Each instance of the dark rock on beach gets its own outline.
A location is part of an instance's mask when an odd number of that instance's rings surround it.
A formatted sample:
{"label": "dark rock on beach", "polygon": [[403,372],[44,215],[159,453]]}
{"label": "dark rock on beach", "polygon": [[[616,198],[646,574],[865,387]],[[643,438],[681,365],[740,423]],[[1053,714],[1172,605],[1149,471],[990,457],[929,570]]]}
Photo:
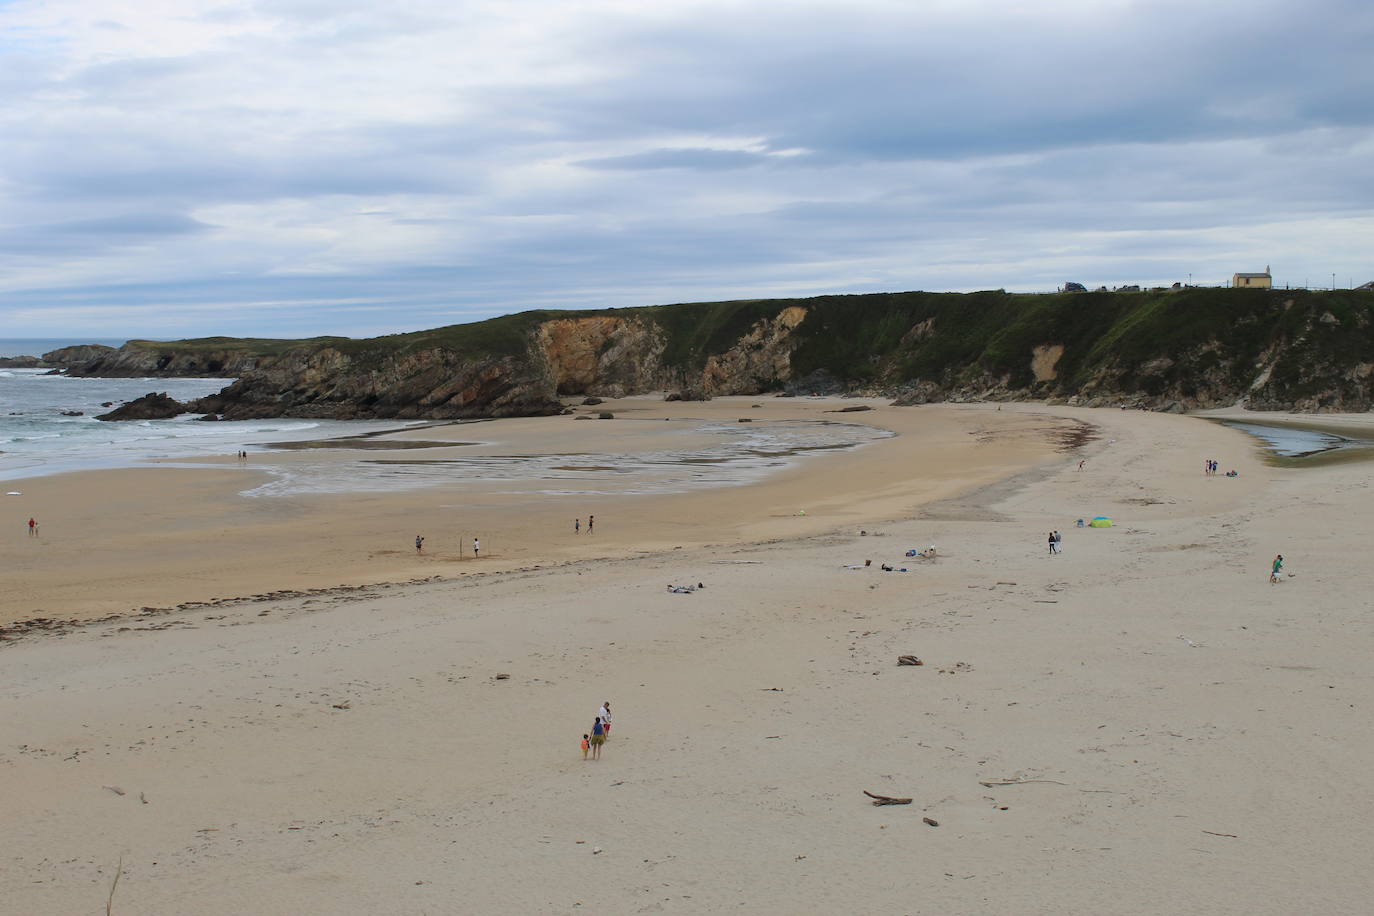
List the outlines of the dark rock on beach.
{"label": "dark rock on beach", "polygon": [[139,398],[124,404],[112,411],[97,416],[96,420],[111,421],[161,419],[171,418],[187,412],[186,406],[172,398],[165,393],[149,393]]}

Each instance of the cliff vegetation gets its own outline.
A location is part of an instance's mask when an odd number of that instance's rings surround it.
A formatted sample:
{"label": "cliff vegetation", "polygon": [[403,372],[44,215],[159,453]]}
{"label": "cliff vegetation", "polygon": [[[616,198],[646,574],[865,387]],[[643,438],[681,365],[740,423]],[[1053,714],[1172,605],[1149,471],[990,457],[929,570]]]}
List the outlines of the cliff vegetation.
{"label": "cliff vegetation", "polygon": [[981,399],[1049,399],[1089,405],[1118,404],[1173,411],[1243,403],[1262,409],[1365,411],[1374,405],[1374,291],[1301,291],[1187,288],[1180,290],[1029,295],[990,291],[965,294],[915,292],[701,303],[583,311],[529,311],[480,322],[362,340],[328,337],[292,341],[215,338],[169,342],[136,341],[68,369],[81,375],[221,375],[238,377],[225,391],[190,407],[230,419],[268,416],[450,418],[549,414],[562,411],[564,396],[613,396],[662,390],[687,398],[732,394],[828,392],[894,396],[901,403]]}

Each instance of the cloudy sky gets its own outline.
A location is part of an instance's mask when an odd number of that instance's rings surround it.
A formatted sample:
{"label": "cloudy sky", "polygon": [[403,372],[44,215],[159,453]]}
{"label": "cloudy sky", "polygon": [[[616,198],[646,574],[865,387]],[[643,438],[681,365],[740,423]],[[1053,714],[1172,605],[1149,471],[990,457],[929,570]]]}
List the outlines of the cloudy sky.
{"label": "cloudy sky", "polygon": [[1374,279],[1374,6],[1367,0],[1044,0],[751,0],[402,0],[398,1],[0,0],[0,336],[374,335],[473,320],[513,311],[884,290],[1050,290],[1070,279],[1091,285],[1212,283],[1272,264],[1276,284],[1345,285]]}

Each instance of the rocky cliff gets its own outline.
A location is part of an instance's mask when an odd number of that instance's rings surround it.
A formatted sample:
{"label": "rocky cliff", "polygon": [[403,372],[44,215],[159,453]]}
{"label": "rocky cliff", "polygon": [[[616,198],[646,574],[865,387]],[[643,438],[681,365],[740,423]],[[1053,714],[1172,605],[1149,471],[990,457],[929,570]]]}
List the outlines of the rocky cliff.
{"label": "rocky cliff", "polygon": [[81,371],[93,375],[117,367],[121,375],[192,370],[191,374],[242,373],[237,382],[191,409],[234,419],[279,416],[346,418],[460,418],[550,414],[564,409],[560,397],[613,396],[661,390],[697,396],[775,392],[846,392],[893,396],[901,403],[980,399],[1042,399],[1175,410],[1245,403],[1262,409],[1367,410],[1374,404],[1374,292],[1186,289],[1138,292],[1037,295],[904,293],[711,303],[575,312],[527,312],[477,323],[367,340],[255,341],[135,342]]}
{"label": "rocky cliff", "polygon": [[147,377],[236,378],[255,370],[271,367],[284,353],[303,346],[324,345],[334,338],[322,338],[306,341],[215,337],[201,339],[174,341],[131,340],[118,349],[95,345],[63,348],[43,355],[45,361],[60,366],[71,376],[140,378]]}

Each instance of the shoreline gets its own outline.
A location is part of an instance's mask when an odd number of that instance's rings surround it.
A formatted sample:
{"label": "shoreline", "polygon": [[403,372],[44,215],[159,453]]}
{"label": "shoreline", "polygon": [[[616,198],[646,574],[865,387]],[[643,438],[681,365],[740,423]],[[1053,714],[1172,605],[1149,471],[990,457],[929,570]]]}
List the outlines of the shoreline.
{"label": "shoreline", "polygon": [[[855,522],[887,520],[931,499],[1001,479],[1004,460],[1034,465],[1051,460],[1084,434],[1084,421],[1057,418],[1037,408],[999,412],[981,407],[881,408],[864,412],[862,423],[896,434],[843,452],[812,454],[751,483],[684,492],[594,498],[465,494],[459,497],[469,529],[488,547],[479,561],[462,551],[472,534],[452,533],[436,548],[433,534],[451,510],[452,491],[433,488],[392,492],[247,499],[239,495],[244,475],[263,472],[206,459],[202,471],[172,461],[149,467],[30,479],[24,492],[42,500],[44,487],[65,495],[68,512],[103,501],[99,514],[83,521],[101,551],[122,556],[87,573],[85,589],[73,585],[71,565],[58,564],[63,583],[31,579],[29,609],[8,602],[0,624],[8,632],[62,628],[83,620],[150,616],[256,600],[263,594],[314,594],[424,580],[450,580],[484,572],[513,571],[720,543],[746,544],[781,538],[825,536]],[[591,444],[616,445],[659,430],[637,424],[603,432],[592,423],[567,424],[568,417],[502,422],[527,445],[546,438],[547,424],[562,421],[563,431],[592,436]],[[837,405],[853,406],[853,399],[789,401],[750,412],[759,419],[778,414],[823,417]],[[558,514],[573,515],[578,504],[595,507],[603,524],[595,537],[567,538]],[[426,530],[426,555],[377,544],[384,523],[408,542],[407,527]],[[683,405],[626,398],[616,408],[653,417]],[[212,588],[203,587],[207,559],[224,557],[244,572],[219,577]],[[710,418],[735,417],[745,399],[721,399],[693,410]],[[909,461],[927,461],[930,479],[914,487],[897,483]],[[965,465],[963,437],[983,437],[970,454],[990,454]],[[52,605],[66,603],[87,594],[77,614],[54,611]],[[345,449],[326,449],[328,461],[358,460]],[[290,572],[267,573],[286,553]],[[829,474],[823,497],[809,482]],[[358,560],[340,566],[339,551],[351,552]],[[149,575],[179,581],[176,586],[151,582]],[[432,438],[434,429],[402,432]],[[76,547],[87,565],[92,551]],[[299,460],[294,452],[278,460]],[[148,504],[167,501],[166,510]],[[116,605],[120,593],[132,599]]]}
{"label": "shoreline", "polygon": [[[7,626],[0,625],[0,644],[16,642],[31,635],[65,635],[66,631],[91,625],[126,622],[213,609],[236,608],[247,604],[352,595],[375,598],[379,592],[396,587],[419,588],[430,585],[451,584],[463,578],[527,574],[542,570],[631,559],[630,554],[622,551],[610,555],[460,574],[455,577],[437,576],[295,589],[287,588],[259,594],[218,597],[188,601],[166,607],[142,607],[99,617],[62,619],[40,617],[14,621]],[[965,518],[985,519],[992,505],[1062,470],[1055,463],[1048,461],[997,480],[971,488],[968,492],[918,505],[916,518],[941,519],[941,511],[959,510]],[[811,540],[841,537],[848,532],[844,527],[766,540],[737,542],[729,546],[745,549],[767,545],[798,545]],[[1062,438],[1078,444],[1060,446],[1063,453],[1077,455],[1096,437],[1093,424],[1079,421]],[[635,550],[633,559],[663,560],[683,546],[653,551]],[[878,517],[869,523],[876,526],[904,520]],[[723,546],[719,544],[692,544],[694,548]]]}

